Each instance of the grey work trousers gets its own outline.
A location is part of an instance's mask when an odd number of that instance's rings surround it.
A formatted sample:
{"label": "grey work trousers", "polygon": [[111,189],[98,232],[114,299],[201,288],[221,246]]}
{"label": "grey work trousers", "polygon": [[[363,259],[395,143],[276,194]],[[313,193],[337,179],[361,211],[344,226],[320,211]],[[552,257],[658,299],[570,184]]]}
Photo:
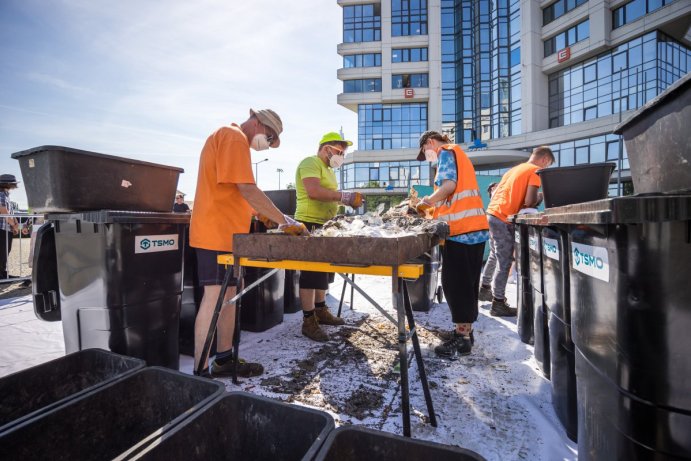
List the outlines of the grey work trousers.
{"label": "grey work trousers", "polygon": [[491,284],[492,293],[494,298],[500,300],[505,300],[505,290],[511,266],[514,259],[514,225],[503,221],[491,215],[488,215],[490,238],[490,248],[489,257],[484,268],[482,275],[482,285],[486,286]]}

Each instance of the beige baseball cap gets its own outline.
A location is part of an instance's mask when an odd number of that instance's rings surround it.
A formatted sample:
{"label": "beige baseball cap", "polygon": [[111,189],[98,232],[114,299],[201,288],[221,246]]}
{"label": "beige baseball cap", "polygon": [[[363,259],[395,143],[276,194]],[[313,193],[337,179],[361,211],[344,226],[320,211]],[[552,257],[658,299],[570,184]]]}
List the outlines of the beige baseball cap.
{"label": "beige baseball cap", "polygon": [[270,147],[277,148],[280,144],[280,139],[279,137],[283,130],[282,121],[276,112],[270,109],[259,109],[261,110],[250,109],[250,116],[256,116],[260,123],[272,129],[277,134],[276,139],[272,140]]}

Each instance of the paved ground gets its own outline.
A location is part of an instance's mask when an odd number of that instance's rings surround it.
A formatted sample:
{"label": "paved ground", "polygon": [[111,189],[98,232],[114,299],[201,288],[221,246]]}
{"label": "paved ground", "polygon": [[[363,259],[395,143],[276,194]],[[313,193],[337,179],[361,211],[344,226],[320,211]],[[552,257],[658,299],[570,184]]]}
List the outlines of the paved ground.
{"label": "paved ground", "polygon": [[[439,332],[450,328],[450,315],[446,303],[434,306],[429,313],[416,312],[425,363],[439,425],[434,429],[429,423],[416,365],[410,367],[413,437],[464,447],[476,451],[489,460],[568,460],[577,458],[576,446],[568,440],[552,408],[549,381],[543,378],[532,355],[532,347],[521,343],[516,332],[515,319],[499,319],[489,316],[487,306],[481,306],[480,317],[475,325],[476,343],[472,355],[453,361],[438,359],[431,350],[439,341]],[[400,388],[395,368],[397,352],[395,327],[357,294],[353,309],[344,311],[347,325],[343,327],[326,327],[333,338],[326,344],[317,344],[300,335],[301,313],[285,315],[283,323],[263,333],[243,333],[241,355],[247,359],[263,363],[266,368],[264,376],[243,380],[238,387],[222,379],[228,390],[242,390],[327,411],[332,414],[338,425],[355,424],[401,434]],[[45,323],[35,318],[29,296],[0,301],[0,332],[4,345],[0,352],[0,377],[65,354],[60,323]],[[360,277],[359,284],[387,310],[391,312],[390,279],[379,277]],[[191,373],[191,358],[182,356],[180,370]],[[340,283],[335,283],[332,292],[340,294]],[[509,295],[515,297],[515,285],[509,285]],[[329,306],[337,306],[337,300],[329,297]]]}

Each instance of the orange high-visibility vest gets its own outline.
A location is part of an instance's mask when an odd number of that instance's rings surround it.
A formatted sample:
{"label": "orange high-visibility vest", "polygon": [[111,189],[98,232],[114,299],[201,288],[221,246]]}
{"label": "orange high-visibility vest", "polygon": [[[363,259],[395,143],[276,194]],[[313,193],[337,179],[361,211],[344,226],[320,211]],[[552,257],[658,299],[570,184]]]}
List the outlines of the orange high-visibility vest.
{"label": "orange high-visibility vest", "polygon": [[451,236],[489,229],[488,222],[483,205],[473,165],[460,147],[454,144],[449,144],[441,147],[441,149],[454,152],[457,169],[457,177],[456,188],[453,194],[448,197],[443,204],[435,207],[433,217],[449,224]]}

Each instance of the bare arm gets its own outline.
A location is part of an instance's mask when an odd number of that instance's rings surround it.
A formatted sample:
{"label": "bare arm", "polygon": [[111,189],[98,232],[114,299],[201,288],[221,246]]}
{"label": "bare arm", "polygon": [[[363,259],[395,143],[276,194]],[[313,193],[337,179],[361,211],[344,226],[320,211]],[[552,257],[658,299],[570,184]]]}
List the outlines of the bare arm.
{"label": "bare arm", "polygon": [[540,201],[540,195],[538,192],[539,187],[533,186],[528,186],[523,206],[525,208],[532,208],[538,205]]}
{"label": "bare arm", "polygon": [[286,222],[283,214],[263,192],[254,184],[237,184],[238,189],[243,198],[259,213],[273,221],[279,224],[285,224]]}
{"label": "bare arm", "polygon": [[319,178],[313,177],[302,179],[306,191],[310,199],[325,202],[339,202],[341,199],[341,194],[340,192],[327,189],[320,185],[320,181]]}
{"label": "bare arm", "polygon": [[441,186],[431,195],[426,199],[430,203],[434,205],[438,202],[441,202],[447,199],[455,190],[456,186],[456,182],[451,180],[443,180]]}
{"label": "bare arm", "polygon": [[[8,217],[4,219],[6,219],[8,224],[14,229],[18,228],[18,223],[16,219],[12,217]],[[0,206],[0,214],[2,214],[6,215],[10,214],[8,209],[4,206]]]}

